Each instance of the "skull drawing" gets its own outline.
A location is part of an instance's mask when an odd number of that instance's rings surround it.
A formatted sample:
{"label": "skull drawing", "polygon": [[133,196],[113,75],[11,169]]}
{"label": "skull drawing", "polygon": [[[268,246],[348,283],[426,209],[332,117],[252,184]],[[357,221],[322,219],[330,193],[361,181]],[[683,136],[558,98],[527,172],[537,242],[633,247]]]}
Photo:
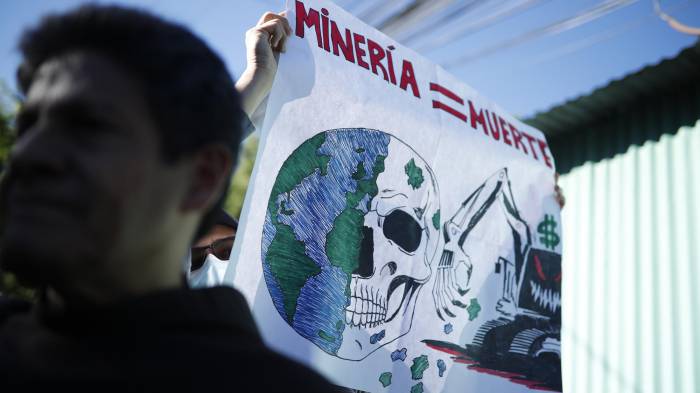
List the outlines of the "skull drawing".
{"label": "skull drawing", "polygon": [[431,263],[436,253],[439,240],[439,197],[436,179],[428,164],[411,148],[392,136],[384,163],[385,169],[377,178],[377,195],[372,199],[369,210],[364,217],[363,237],[358,266],[351,276],[349,302],[345,310],[346,327],[343,332],[343,344],[338,353],[338,357],[354,360],[361,360],[377,349],[405,334],[410,330],[417,298],[423,286],[431,277]]}

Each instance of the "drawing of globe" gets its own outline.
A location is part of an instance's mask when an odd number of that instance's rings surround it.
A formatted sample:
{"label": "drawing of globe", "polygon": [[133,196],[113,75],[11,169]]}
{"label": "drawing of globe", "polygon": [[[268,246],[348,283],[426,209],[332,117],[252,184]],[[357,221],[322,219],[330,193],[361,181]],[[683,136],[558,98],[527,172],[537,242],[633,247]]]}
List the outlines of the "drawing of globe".
{"label": "drawing of globe", "polygon": [[[351,274],[356,267],[352,262],[358,259],[338,257],[339,253],[359,252],[361,237],[359,232],[370,202],[377,193],[376,178],[384,169],[384,163],[392,136],[380,131],[358,128],[354,129],[338,129],[322,132],[302,143],[285,161],[279,171],[269,199],[263,232],[262,253],[264,277],[276,309],[289,325],[298,333],[330,354],[337,354],[342,342],[345,315],[344,310],[348,303]],[[334,252],[327,252],[326,246],[333,246]]]}

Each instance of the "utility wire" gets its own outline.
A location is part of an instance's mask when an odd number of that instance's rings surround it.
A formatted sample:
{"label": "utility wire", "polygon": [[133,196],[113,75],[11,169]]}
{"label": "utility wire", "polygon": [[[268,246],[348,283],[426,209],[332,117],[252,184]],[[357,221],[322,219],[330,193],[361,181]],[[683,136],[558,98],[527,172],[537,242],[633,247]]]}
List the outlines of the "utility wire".
{"label": "utility wire", "polygon": [[[401,0],[386,0],[378,2],[380,3],[372,7],[363,11],[358,17],[362,20],[371,25],[375,24],[377,19],[379,18],[398,3]],[[393,16],[393,14],[389,14],[389,17]]]}
{"label": "utility wire", "polygon": [[340,6],[350,13],[354,15],[356,15],[357,9],[362,7],[361,6],[367,1],[363,0],[356,0],[352,1],[344,1]]}
{"label": "utility wire", "polygon": [[602,32],[571,43],[555,50],[537,57],[525,63],[524,66],[531,66],[558,59],[559,58],[586,48],[613,38],[621,34],[634,29],[640,26],[645,22],[647,22],[650,18],[646,17],[624,25],[621,27],[617,26],[616,28],[607,30]]}
{"label": "utility wire", "polygon": [[654,6],[654,10],[656,14],[672,28],[677,31],[686,34],[700,36],[700,27],[695,27],[683,24],[662,10],[660,5],[659,0],[652,0]]}
{"label": "utility wire", "polygon": [[550,0],[524,0],[512,6],[502,8],[480,20],[469,23],[458,29],[444,33],[429,42],[417,47],[417,51],[425,53],[438,48],[444,45],[464,37],[479,30],[489,27],[517,14],[521,13],[534,6]]}
{"label": "utility wire", "polygon": [[439,17],[433,21],[402,38],[399,40],[404,44],[413,40],[426,32],[446,25],[456,18],[462,17],[472,10],[488,2],[490,0],[470,0],[461,4],[456,8],[451,10],[446,14]]}
{"label": "utility wire", "polygon": [[[656,16],[655,14],[648,14],[622,26],[617,26],[614,28],[608,29],[598,34],[575,41],[557,49],[544,54],[524,63],[523,66],[534,66],[549,61],[553,61],[591,46],[611,39],[622,34],[635,29],[643,25]],[[687,1],[683,3],[677,4],[670,9],[673,11],[677,11],[685,8],[690,5]]]}
{"label": "utility wire", "polygon": [[395,38],[397,35],[428,18],[447,7],[456,0],[416,0],[402,11],[376,26],[378,29]]}
{"label": "utility wire", "polygon": [[516,37],[503,41],[487,47],[475,53],[469,54],[444,63],[443,66],[447,68],[453,68],[461,66],[476,59],[507,49],[514,47],[535,39],[550,35],[554,35],[577,27],[597,19],[611,12],[634,3],[639,0],[610,0],[583,11],[573,16],[525,33]]}

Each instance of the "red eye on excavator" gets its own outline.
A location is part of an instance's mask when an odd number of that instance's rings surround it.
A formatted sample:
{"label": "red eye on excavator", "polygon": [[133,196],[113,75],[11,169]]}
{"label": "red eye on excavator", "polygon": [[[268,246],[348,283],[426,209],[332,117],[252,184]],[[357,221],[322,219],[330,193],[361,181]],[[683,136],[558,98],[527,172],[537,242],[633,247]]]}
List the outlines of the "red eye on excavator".
{"label": "red eye on excavator", "polygon": [[[539,277],[542,281],[548,281],[548,279],[544,271],[542,264],[539,259],[537,255],[534,255],[534,259],[536,271]],[[552,279],[557,283],[561,281],[561,272],[560,272]]]}

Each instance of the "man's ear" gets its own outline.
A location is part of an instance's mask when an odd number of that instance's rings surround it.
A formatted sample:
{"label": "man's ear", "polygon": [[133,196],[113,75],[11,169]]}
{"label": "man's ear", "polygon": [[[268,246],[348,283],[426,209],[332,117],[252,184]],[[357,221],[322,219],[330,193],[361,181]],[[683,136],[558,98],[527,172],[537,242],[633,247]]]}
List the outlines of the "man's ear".
{"label": "man's ear", "polygon": [[210,144],[199,149],[193,156],[194,165],[190,182],[190,186],[183,202],[182,207],[183,211],[196,210],[208,210],[218,199],[224,191],[224,187],[228,178],[231,174],[233,159],[230,150],[221,144]]}

